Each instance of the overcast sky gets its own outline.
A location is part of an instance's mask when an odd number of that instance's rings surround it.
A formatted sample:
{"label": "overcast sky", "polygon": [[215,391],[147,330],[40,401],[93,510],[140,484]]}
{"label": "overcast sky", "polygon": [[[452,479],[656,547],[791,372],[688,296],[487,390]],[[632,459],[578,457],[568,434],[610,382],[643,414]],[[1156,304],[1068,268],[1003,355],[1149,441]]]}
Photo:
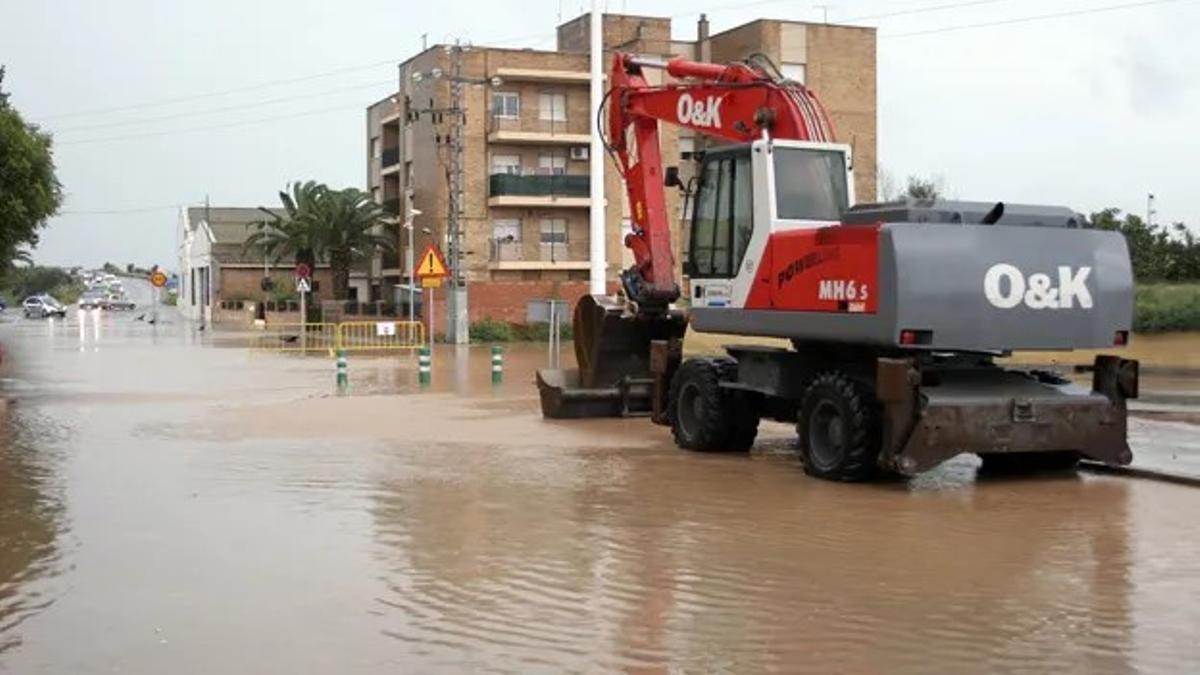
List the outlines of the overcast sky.
{"label": "overcast sky", "polygon": [[[286,181],[314,178],[338,186],[365,186],[364,107],[394,91],[394,64],[419,49],[423,32],[432,44],[458,37],[477,43],[552,48],[556,23],[582,13],[582,2],[551,0],[499,3],[474,0],[305,2],[296,0],[53,0],[0,0],[0,63],[9,66],[4,88],[27,118],[54,132],[57,169],[68,194],[62,214],[51,221],[34,258],[49,264],[157,263],[174,266],[176,206],[211,199],[214,205],[268,205]],[[1110,11],[1088,10],[1132,4],[1133,0],[826,0],[829,22],[852,22],[879,27],[879,153],[882,166],[899,184],[910,174],[942,176],[951,197],[1065,204],[1083,212],[1114,206],[1144,214],[1148,191],[1157,194],[1159,220],[1200,224],[1200,198],[1195,169],[1200,150],[1200,51],[1194,31],[1200,23],[1200,0],[1175,0]],[[759,17],[821,21],[820,3],[719,0],[609,1],[607,11],[673,16],[676,38],[693,38],[698,12],[707,10],[716,32]],[[1072,16],[1016,21],[1075,12]]]}

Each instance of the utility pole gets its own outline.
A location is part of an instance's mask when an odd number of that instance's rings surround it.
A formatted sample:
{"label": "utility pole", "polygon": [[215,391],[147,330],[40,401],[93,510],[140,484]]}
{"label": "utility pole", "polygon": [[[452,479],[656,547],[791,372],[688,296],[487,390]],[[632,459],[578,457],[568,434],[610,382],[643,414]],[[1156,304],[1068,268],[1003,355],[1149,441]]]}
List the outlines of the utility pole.
{"label": "utility pole", "polygon": [[450,91],[451,105],[449,139],[449,198],[448,202],[449,262],[451,275],[450,304],[448,315],[448,339],[456,344],[469,344],[469,321],[466,271],[464,267],[462,220],[465,175],[463,163],[465,114],[463,102],[462,59],[462,47],[457,39],[450,49],[451,65]]}
{"label": "utility pole", "polygon": [[[498,77],[483,79],[464,77],[462,73],[462,54],[470,48],[457,40],[444,48],[450,59],[449,85],[450,89],[450,106],[446,108],[432,107],[410,111],[414,116],[427,115],[437,123],[448,121],[449,127],[445,137],[447,152],[446,172],[449,193],[447,203],[447,240],[450,287],[447,298],[448,307],[447,328],[448,337],[453,343],[464,344],[469,343],[469,317],[467,279],[464,245],[465,175],[464,159],[466,114],[464,95],[466,85],[484,85],[499,86],[504,82]],[[430,71],[414,73],[410,76],[415,83],[447,76],[439,68]]]}
{"label": "utility pole", "polygon": [[1146,222],[1148,226],[1154,226],[1156,220],[1157,212],[1155,208],[1155,202],[1156,196],[1152,193],[1148,193],[1147,198]]}
{"label": "utility pole", "polygon": [[[589,294],[602,295],[606,293],[606,276],[607,272],[606,247],[604,171],[605,153],[598,129],[592,128],[590,132],[589,194],[590,198],[589,221]],[[600,105],[603,97],[602,68],[603,47],[602,42],[602,17],[599,0],[592,0],[589,41],[590,56],[589,60],[590,78],[590,124],[598,124]]]}

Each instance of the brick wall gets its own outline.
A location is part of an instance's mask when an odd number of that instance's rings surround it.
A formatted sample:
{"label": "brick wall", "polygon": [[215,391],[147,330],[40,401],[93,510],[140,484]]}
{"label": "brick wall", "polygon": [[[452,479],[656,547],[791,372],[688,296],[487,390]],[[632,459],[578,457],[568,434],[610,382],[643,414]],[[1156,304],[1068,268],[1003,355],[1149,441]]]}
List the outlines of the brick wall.
{"label": "brick wall", "polygon": [[[261,290],[262,268],[243,268],[221,267],[220,272],[220,287],[214,295],[214,305],[223,300],[247,299],[256,301],[264,298],[265,293]],[[282,291],[294,291],[295,279],[292,269],[272,269],[270,275],[278,289]],[[332,299],[332,280],[329,268],[319,268],[313,272],[320,290],[317,294]]]}

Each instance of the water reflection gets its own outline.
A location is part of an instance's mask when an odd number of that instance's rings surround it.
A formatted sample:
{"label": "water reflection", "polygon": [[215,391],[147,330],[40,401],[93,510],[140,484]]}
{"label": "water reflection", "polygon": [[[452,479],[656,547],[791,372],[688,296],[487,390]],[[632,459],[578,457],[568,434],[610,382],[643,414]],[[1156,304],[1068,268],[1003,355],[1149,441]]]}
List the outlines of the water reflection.
{"label": "water reflection", "polygon": [[63,502],[57,482],[59,457],[52,444],[60,429],[50,419],[32,419],[23,411],[14,412],[6,406],[0,408],[0,654],[21,645],[21,624],[52,604],[56,596],[42,582],[59,574],[62,566],[62,539],[66,529]]}
{"label": "water reflection", "polygon": [[1132,624],[1127,483],[1075,478],[975,483],[971,463],[958,463],[923,486],[836,486],[805,478],[783,457],[700,457],[674,451],[575,451],[497,439],[488,443],[438,446],[418,453],[398,452],[394,476],[381,486],[374,510],[387,591],[377,600],[385,632],[432,666],[485,666],[499,671],[680,669],[690,671],[928,672],[934,654],[938,669],[951,672],[1021,670],[1128,671]]}

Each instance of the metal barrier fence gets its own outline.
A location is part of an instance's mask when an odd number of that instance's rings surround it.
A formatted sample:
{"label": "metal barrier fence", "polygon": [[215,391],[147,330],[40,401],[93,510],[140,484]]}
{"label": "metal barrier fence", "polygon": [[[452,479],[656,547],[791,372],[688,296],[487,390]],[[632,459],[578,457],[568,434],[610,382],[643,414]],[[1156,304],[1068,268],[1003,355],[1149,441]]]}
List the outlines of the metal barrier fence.
{"label": "metal barrier fence", "polygon": [[331,352],[338,348],[338,324],[330,323],[295,323],[270,323],[262,329],[262,333],[254,336],[251,342],[251,349],[257,351],[300,352],[325,351]]}
{"label": "metal barrier fence", "polygon": [[300,352],[327,352],[331,355],[338,350],[353,351],[381,351],[417,349],[425,343],[425,327],[421,322],[399,321],[349,321],[338,323],[268,323],[261,334],[255,335],[251,341],[251,349],[255,351]]}
{"label": "metal barrier fence", "polygon": [[425,341],[425,332],[423,323],[416,321],[348,321],[337,324],[338,348],[349,351],[409,350],[421,347]]}

